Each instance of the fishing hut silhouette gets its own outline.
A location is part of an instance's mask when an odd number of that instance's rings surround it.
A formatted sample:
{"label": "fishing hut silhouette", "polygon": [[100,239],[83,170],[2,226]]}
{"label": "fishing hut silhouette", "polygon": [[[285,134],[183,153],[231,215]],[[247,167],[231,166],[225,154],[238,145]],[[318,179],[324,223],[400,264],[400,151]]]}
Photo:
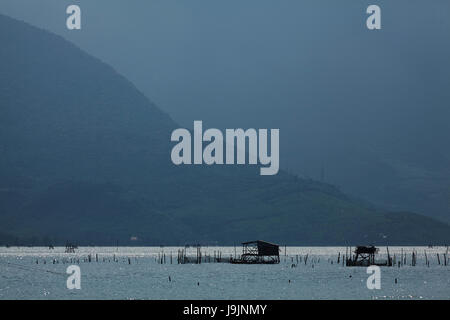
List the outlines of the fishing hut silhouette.
{"label": "fishing hut silhouette", "polygon": [[388,250],[388,259],[383,261],[375,261],[375,256],[380,250],[374,246],[357,246],[354,252],[353,256],[346,260],[346,266],[368,266],[372,265],[383,266],[392,266],[392,259],[391,259]]}
{"label": "fishing hut silhouette", "polygon": [[70,243],[66,243],[65,252],[66,253],[75,253],[75,249],[79,248],[77,247],[79,246]]}
{"label": "fishing hut silhouette", "polygon": [[239,258],[231,259],[230,262],[234,264],[275,264],[280,263],[279,250],[279,245],[259,240],[255,241],[251,241],[242,243],[243,249],[242,254]]}

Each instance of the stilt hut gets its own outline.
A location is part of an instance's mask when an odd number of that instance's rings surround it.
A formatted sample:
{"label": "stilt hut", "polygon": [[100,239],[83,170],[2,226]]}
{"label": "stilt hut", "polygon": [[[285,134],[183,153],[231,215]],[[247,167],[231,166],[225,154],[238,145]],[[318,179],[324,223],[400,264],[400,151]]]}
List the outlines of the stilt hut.
{"label": "stilt hut", "polygon": [[280,262],[279,253],[279,245],[259,240],[255,241],[251,241],[242,243],[243,248],[241,257],[237,258],[231,259],[230,263],[241,264],[275,264]]}
{"label": "stilt hut", "polygon": [[388,260],[384,261],[375,261],[375,255],[378,253],[379,249],[374,246],[357,246],[352,257],[346,261],[348,266],[368,266],[372,265],[385,266],[391,266],[392,263],[390,258],[388,254]]}

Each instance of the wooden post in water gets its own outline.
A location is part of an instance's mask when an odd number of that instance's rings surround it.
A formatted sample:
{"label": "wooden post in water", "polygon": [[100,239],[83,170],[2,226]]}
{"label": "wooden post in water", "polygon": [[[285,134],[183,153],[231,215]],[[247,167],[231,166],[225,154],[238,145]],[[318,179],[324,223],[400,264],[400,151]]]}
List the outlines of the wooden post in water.
{"label": "wooden post in water", "polygon": [[352,249],[351,245],[349,248],[349,260],[353,260]]}
{"label": "wooden post in water", "polygon": [[447,262],[449,261],[447,261],[448,257],[447,259],[448,256],[449,246],[447,246],[445,256],[444,254],[445,262],[445,266],[447,266]]}
{"label": "wooden post in water", "polygon": [[388,260],[387,263],[388,261],[388,266],[392,265],[390,255],[388,245],[387,248],[387,252]]}

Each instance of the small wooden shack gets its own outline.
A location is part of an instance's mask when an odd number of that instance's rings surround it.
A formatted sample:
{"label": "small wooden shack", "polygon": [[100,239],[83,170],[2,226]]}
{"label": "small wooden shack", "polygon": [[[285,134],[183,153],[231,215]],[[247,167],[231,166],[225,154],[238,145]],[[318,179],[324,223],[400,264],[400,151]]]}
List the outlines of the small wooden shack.
{"label": "small wooden shack", "polygon": [[385,266],[392,266],[392,262],[388,251],[388,259],[383,261],[375,261],[375,255],[378,253],[379,249],[374,246],[357,246],[354,252],[354,255],[348,259],[347,258],[346,265],[349,266],[368,266],[372,265]]}
{"label": "small wooden shack", "polygon": [[231,259],[230,263],[241,264],[275,264],[280,262],[279,253],[279,245],[259,240],[242,243],[243,249],[241,257],[237,259]]}
{"label": "small wooden shack", "polygon": [[65,253],[75,253],[75,249],[76,249],[79,247],[75,245],[70,243],[66,243]]}

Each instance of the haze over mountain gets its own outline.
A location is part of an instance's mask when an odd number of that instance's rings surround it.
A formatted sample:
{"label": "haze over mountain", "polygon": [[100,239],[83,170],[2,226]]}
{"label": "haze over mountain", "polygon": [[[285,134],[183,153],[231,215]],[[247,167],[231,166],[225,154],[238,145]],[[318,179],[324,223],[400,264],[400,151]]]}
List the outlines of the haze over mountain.
{"label": "haze over mountain", "polygon": [[280,158],[282,167],[303,177],[318,179],[337,185],[346,191],[390,210],[412,210],[450,223],[450,151],[448,147],[450,108],[448,109],[450,69],[450,21],[446,15],[450,10],[450,2],[445,0],[427,1],[376,1],[382,10],[382,31],[368,31],[365,25],[367,1],[293,0],[208,1],[204,0],[180,1],[156,1],[136,0],[125,6],[121,0],[77,1],[83,12],[83,30],[69,32],[65,26],[65,9],[73,1],[37,0],[3,0],[0,4],[0,11],[53,31],[76,43],[83,49],[113,66],[183,126],[192,126],[193,120],[203,120],[208,127],[230,128],[241,127],[280,128],[282,133]]}
{"label": "haze over mountain", "polygon": [[[260,238],[288,244],[345,244],[364,243],[387,244],[408,244],[449,243],[450,225],[413,213],[391,213],[381,212],[342,193],[334,186],[281,172],[275,176],[259,176],[259,168],[244,166],[174,166],[170,160],[170,134],[178,125],[112,68],[82,51],[61,37],[5,16],[0,16],[0,195],[0,241],[7,242],[14,238],[34,244],[64,243],[67,239],[82,244],[161,244],[212,243],[230,244],[250,239]],[[132,236],[139,237],[137,242],[129,242]]]}

